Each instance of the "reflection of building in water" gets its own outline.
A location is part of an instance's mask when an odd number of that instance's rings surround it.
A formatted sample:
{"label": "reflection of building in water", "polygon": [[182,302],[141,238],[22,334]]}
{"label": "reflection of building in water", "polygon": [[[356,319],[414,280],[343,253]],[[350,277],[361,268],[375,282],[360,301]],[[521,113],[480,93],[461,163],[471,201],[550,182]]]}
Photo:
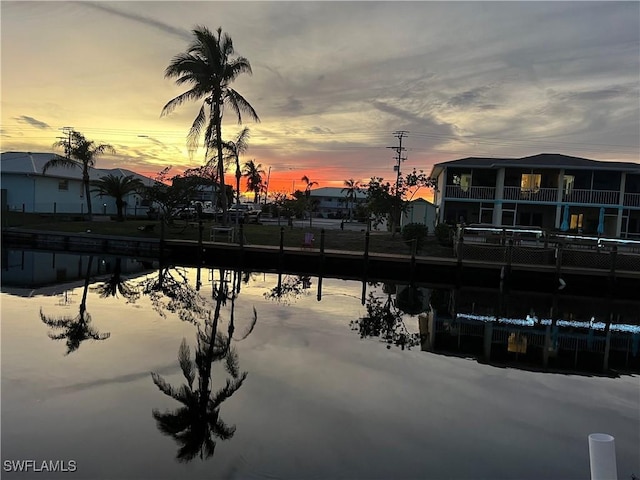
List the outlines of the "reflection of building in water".
{"label": "reflection of building in water", "polygon": [[[66,254],[47,252],[34,252],[3,249],[2,262],[2,284],[7,286],[38,287],[65,282],[71,282],[85,279],[89,255]],[[111,273],[115,266],[116,257],[95,255],[92,265],[90,275],[95,276]],[[150,267],[134,259],[121,257],[121,270],[123,274],[140,272]]]}
{"label": "reflection of building in water", "polygon": [[600,297],[579,298],[570,296],[517,293],[502,294],[497,290],[464,289],[451,291],[437,290],[432,293],[432,312],[420,316],[420,327],[424,340],[423,349],[454,351],[475,355],[487,361],[509,362],[514,361],[550,368],[564,368],[593,370],[626,369],[640,372],[640,302],[612,300]]}

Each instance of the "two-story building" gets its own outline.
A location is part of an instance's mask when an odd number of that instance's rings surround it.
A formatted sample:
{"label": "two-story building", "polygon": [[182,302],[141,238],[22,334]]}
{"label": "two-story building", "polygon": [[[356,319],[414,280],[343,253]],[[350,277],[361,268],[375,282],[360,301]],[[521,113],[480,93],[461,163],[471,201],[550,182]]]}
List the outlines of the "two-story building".
{"label": "two-story building", "polygon": [[436,206],[438,223],[477,223],[498,226],[530,226],[622,238],[640,238],[640,163],[599,161],[556,154],[541,154],[533,156],[515,159],[481,158],[472,157],[435,164],[430,175],[438,180],[434,201]]}
{"label": "two-story building", "polygon": [[359,190],[355,192],[355,201],[353,206],[346,200],[347,193],[344,188],[334,187],[323,187],[310,190],[310,196],[312,200],[316,202],[315,211],[316,213],[328,218],[348,218],[350,208],[354,209],[356,205],[366,200],[366,192]]}

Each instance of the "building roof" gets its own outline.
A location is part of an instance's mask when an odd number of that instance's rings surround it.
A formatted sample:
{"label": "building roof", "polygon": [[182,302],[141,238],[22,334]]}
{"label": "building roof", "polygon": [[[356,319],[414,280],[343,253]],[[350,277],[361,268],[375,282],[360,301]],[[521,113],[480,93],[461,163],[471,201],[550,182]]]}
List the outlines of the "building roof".
{"label": "building roof", "polygon": [[604,161],[594,160],[558,154],[546,153],[520,158],[503,158],[469,157],[461,159],[438,163],[433,168],[430,176],[434,177],[438,176],[444,167],[493,168],[513,167],[522,168],[559,168],[618,171],[640,174],[640,163],[626,162]]}
{"label": "building roof", "polygon": [[[315,197],[320,197],[345,198],[347,194],[347,190],[344,189],[344,187],[323,187],[319,188],[310,190],[310,196]],[[366,192],[362,190],[357,190],[355,195],[357,199],[366,199]]]}
{"label": "building roof", "polygon": [[[46,162],[52,159],[57,154],[49,152],[38,153],[26,152],[3,152],[0,158],[0,172],[22,175],[32,175],[43,176],[42,170]],[[107,175],[122,176],[126,176],[130,175],[141,180],[146,185],[154,185],[154,180],[129,170],[119,168],[113,169],[109,169],[89,168],[90,180],[97,180]],[[70,168],[56,167],[47,170],[46,176],[50,177],[59,178],[82,180],[82,171],[77,168]]]}

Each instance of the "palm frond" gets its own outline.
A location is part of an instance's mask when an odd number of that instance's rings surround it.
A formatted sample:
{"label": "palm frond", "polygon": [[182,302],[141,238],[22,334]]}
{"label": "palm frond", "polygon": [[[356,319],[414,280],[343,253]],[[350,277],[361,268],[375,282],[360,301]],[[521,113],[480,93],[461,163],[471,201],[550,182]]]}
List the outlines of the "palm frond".
{"label": "palm frond", "polygon": [[233,89],[229,88],[226,93],[225,97],[225,101],[229,103],[236,114],[239,124],[243,123],[242,122],[242,113],[247,113],[255,122],[261,122],[254,108],[250,104],[243,96]]}
{"label": "palm frond", "polygon": [[168,102],[162,109],[161,116],[165,116],[169,114],[178,106],[188,101],[194,101],[199,99],[202,97],[202,93],[195,87],[179,95]]}
{"label": "palm frond", "polygon": [[241,341],[245,339],[251,334],[254,329],[257,322],[257,312],[255,307],[253,307],[253,315],[251,323],[248,328],[245,332],[237,341]]}
{"label": "palm frond", "polygon": [[187,143],[189,151],[192,152],[196,151],[198,147],[198,144],[202,129],[206,123],[206,118],[207,118],[205,109],[203,104],[200,109],[191,127],[187,136]]}
{"label": "palm frond", "polygon": [[232,347],[230,347],[226,356],[225,357],[225,369],[233,378],[237,378],[239,375],[239,363],[238,356],[236,350]]}
{"label": "palm frond", "polygon": [[67,168],[82,168],[81,163],[75,160],[57,155],[43,165],[42,171],[43,175],[46,174],[47,170],[58,167]]}
{"label": "palm frond", "polygon": [[154,372],[150,372],[154,383],[165,395],[175,398],[178,396],[178,392],[167,382],[165,381],[163,377],[158,374]]}
{"label": "palm frond", "polygon": [[214,433],[216,436],[222,440],[227,440],[231,439],[234,435],[236,430],[236,425],[227,425],[222,419],[218,418],[215,424]]}
{"label": "palm frond", "polygon": [[187,380],[190,389],[193,387],[193,382],[195,378],[195,367],[194,363],[191,358],[190,348],[187,344],[184,337],[180,345],[178,356],[179,362],[184,376]]}

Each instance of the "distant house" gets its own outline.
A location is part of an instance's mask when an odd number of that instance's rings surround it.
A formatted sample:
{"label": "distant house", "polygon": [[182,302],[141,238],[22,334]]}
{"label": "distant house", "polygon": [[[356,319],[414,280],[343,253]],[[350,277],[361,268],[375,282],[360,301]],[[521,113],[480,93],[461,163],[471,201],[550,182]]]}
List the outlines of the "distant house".
{"label": "distant house", "polygon": [[[48,169],[46,175],[42,174],[43,165],[54,157],[54,153],[6,152],[1,154],[0,167],[0,183],[2,191],[2,211],[21,211],[32,213],[55,213],[82,214],[88,212],[84,189],[82,185],[82,171],[78,168],[63,168],[59,167]],[[90,168],[90,180],[97,180],[107,175],[122,176],[130,175],[141,180],[146,185],[154,185],[154,180],[125,169],[104,169]],[[92,200],[93,214],[115,215],[117,211],[114,198],[93,193]],[[144,214],[147,209],[141,197],[134,192],[125,197],[127,214],[131,215]]]}
{"label": "distant house", "polygon": [[[348,204],[346,199],[347,191],[339,187],[323,187],[310,190],[310,197],[317,202],[315,212],[325,217],[343,218],[347,218],[350,205]],[[356,199],[355,203],[356,205],[365,201],[366,197],[366,192],[362,191],[357,191],[355,195]]]}
{"label": "distant house", "polygon": [[426,225],[428,228],[429,233],[433,233],[436,222],[436,209],[435,205],[423,199],[421,198],[408,202],[406,210],[401,214],[401,226],[403,227],[410,223],[418,223]]}
{"label": "distant house", "polygon": [[435,202],[438,222],[454,224],[462,222],[487,224],[494,226],[531,226],[590,234],[601,233],[605,236],[640,239],[640,164],[628,162],[606,162],[555,154],[541,154],[523,158],[467,158],[435,164],[430,176],[437,179]]}

